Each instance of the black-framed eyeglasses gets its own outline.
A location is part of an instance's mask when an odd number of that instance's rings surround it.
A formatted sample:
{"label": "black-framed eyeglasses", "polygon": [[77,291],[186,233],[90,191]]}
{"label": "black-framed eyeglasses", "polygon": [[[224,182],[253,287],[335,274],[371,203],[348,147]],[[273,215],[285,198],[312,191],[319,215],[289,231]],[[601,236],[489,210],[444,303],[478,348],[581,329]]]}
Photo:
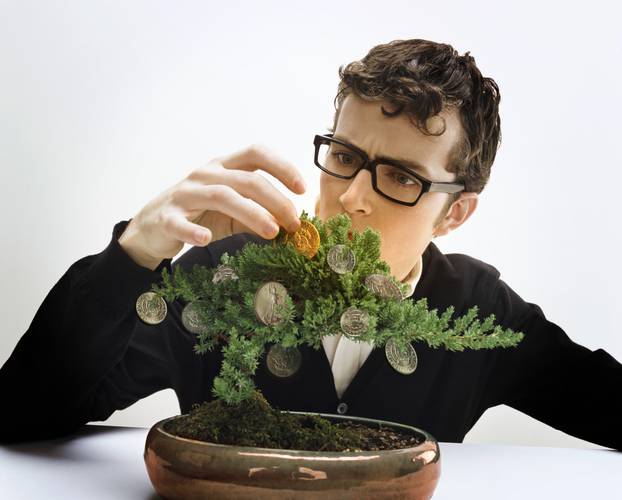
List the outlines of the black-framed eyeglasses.
{"label": "black-framed eyeglasses", "polygon": [[414,206],[425,192],[435,192],[454,193],[466,190],[464,183],[444,182],[432,182],[411,169],[396,162],[384,159],[371,161],[366,153],[355,146],[334,138],[332,133],[324,135],[316,135],[314,139],[315,151],[314,162],[320,169],[333,176],[344,179],[353,179],[361,169],[367,170],[371,173],[373,189],[382,196],[396,203],[408,206]]}

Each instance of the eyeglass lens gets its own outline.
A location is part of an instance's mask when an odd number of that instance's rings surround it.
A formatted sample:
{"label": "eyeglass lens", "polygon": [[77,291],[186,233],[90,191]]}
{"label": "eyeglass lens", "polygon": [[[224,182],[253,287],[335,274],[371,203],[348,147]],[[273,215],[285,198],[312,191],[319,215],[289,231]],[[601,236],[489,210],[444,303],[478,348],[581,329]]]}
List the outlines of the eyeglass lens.
{"label": "eyeglass lens", "polygon": [[[422,189],[422,184],[418,179],[401,168],[390,165],[378,164],[376,169],[377,187],[384,194],[396,200],[411,203],[417,199]],[[322,167],[331,173],[343,176],[350,176],[364,164],[364,158],[354,150],[334,142],[328,142],[320,144],[318,152],[318,161]]]}

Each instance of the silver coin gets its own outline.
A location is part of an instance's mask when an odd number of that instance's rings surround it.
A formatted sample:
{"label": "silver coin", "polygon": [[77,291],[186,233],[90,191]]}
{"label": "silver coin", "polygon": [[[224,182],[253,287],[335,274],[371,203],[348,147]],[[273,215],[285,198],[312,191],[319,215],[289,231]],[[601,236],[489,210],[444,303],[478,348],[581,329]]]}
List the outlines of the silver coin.
{"label": "silver coin", "polygon": [[267,325],[276,325],[285,319],[279,313],[278,308],[285,303],[288,296],[287,289],[280,283],[272,281],[261,284],[254,297],[254,308],[258,319],[263,323]]}
{"label": "silver coin", "polygon": [[279,377],[288,377],[297,372],[301,364],[302,357],[300,351],[295,347],[284,347],[278,344],[274,344],[270,349],[267,356],[266,363],[268,368],[271,373]]}
{"label": "silver coin", "polygon": [[147,324],[154,325],[161,323],[165,318],[167,314],[167,306],[165,300],[154,292],[145,292],[138,297],[135,307],[139,318]]}
{"label": "silver coin", "polygon": [[327,255],[327,260],[328,264],[333,271],[339,274],[345,274],[352,271],[354,269],[356,261],[355,255],[349,247],[342,244],[332,246]]}
{"label": "silver coin", "polygon": [[405,346],[405,350],[403,352],[397,343],[394,339],[389,339],[385,345],[385,355],[390,365],[399,373],[406,375],[413,373],[416,369],[418,364],[418,358],[414,347],[409,343]]}
{"label": "silver coin", "polygon": [[367,288],[376,295],[385,298],[391,298],[399,300],[403,299],[402,293],[396,284],[389,276],[381,274],[371,274],[365,278],[364,285]]}
{"label": "silver coin", "polygon": [[369,324],[369,316],[366,311],[354,307],[350,307],[341,315],[340,324],[342,331],[347,335],[353,337],[359,336],[367,331]]}
{"label": "silver coin", "polygon": [[199,334],[207,332],[208,327],[200,317],[198,309],[199,305],[198,301],[194,301],[187,304],[182,311],[181,317],[182,323],[188,331],[195,334]]}
{"label": "silver coin", "polygon": [[223,265],[219,265],[216,270],[212,279],[212,283],[215,284],[227,280],[237,280],[238,277],[233,268]]}

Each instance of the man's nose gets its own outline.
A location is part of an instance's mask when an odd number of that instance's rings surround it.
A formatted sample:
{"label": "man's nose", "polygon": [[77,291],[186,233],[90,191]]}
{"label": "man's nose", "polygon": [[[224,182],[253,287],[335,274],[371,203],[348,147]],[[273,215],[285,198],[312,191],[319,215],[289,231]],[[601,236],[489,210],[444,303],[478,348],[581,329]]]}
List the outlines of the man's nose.
{"label": "man's nose", "polygon": [[349,184],[346,191],[338,198],[342,205],[348,213],[362,212],[366,214],[370,213],[371,209],[370,199],[373,191],[373,187],[371,181],[371,173],[366,170],[361,170],[353,179],[349,180]]}

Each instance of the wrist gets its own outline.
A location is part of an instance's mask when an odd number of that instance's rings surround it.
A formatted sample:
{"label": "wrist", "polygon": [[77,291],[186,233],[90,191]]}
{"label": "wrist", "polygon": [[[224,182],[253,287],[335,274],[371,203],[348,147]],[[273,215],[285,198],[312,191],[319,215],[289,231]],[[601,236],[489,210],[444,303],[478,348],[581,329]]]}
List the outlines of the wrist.
{"label": "wrist", "polygon": [[135,263],[141,266],[149,269],[153,271],[156,269],[163,259],[152,255],[146,250],[140,234],[136,229],[134,219],[131,219],[129,223],[117,241],[122,248]]}

